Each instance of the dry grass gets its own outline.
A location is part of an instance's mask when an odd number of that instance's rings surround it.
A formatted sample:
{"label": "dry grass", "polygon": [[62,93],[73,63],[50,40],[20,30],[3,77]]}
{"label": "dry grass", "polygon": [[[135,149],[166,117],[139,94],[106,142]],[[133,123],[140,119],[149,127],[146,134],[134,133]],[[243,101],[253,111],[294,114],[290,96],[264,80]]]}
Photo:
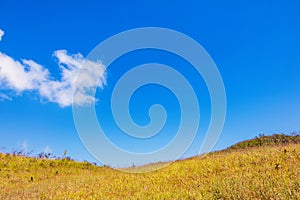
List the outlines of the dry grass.
{"label": "dry grass", "polygon": [[0,154],[0,199],[300,199],[300,144],[288,144],[277,146],[265,146],[252,148],[229,150],[209,154],[204,157],[197,157],[187,160],[174,162],[167,167],[151,173],[131,174],[118,171],[105,167],[96,167],[87,163],[81,163],[65,160],[50,160],[20,157],[16,156]]}

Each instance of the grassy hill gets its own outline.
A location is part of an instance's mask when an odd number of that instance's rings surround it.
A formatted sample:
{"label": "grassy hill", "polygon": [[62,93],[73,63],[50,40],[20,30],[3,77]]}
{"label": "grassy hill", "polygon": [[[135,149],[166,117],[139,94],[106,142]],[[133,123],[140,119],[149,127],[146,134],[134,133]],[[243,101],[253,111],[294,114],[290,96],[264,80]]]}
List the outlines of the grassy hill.
{"label": "grassy hill", "polygon": [[280,134],[276,134],[269,136],[261,135],[253,139],[240,142],[230,147],[232,149],[245,148],[252,147],[256,147],[268,145],[275,145],[294,144],[300,144],[300,135],[293,135],[295,136],[290,135]]}
{"label": "grassy hill", "polygon": [[274,138],[284,138],[277,135],[260,137],[260,143],[257,138],[239,143],[226,150],[175,162],[156,172],[135,174],[120,172],[107,167],[98,167],[86,162],[76,162],[66,159],[55,160],[31,158],[6,154],[0,154],[0,199],[300,199],[300,149],[299,136],[289,137],[288,141],[279,139],[275,142]]}

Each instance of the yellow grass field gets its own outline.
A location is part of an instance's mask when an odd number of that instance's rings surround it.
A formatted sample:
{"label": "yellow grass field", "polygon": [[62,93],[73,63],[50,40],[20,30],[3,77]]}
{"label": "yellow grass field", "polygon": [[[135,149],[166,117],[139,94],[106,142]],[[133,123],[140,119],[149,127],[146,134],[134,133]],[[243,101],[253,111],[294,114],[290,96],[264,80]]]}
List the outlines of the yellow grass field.
{"label": "yellow grass field", "polygon": [[[66,160],[53,160],[30,158],[5,154],[0,154],[0,199],[300,199],[300,144],[287,144],[285,145],[276,145],[247,148],[230,149],[184,160],[175,162],[160,170],[148,173],[125,173],[106,167],[97,167],[86,162],[82,163]],[[132,171],[143,168],[133,168]],[[144,167],[153,167],[153,164]]]}

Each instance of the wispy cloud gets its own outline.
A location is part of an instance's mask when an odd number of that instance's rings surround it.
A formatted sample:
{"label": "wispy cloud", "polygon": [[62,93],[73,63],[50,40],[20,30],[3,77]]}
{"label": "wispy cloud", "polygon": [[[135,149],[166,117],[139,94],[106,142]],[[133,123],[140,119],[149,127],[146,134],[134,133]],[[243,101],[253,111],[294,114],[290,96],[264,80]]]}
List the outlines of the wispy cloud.
{"label": "wispy cloud", "polygon": [[28,153],[28,144],[26,140],[22,142],[21,146],[21,150],[26,153],[27,151]]}
{"label": "wispy cloud", "polygon": [[4,31],[0,29],[0,42],[2,39],[3,34],[4,36]]}
{"label": "wispy cloud", "polygon": [[[58,63],[58,66],[61,72],[61,77],[59,80],[52,77],[48,69],[32,60],[28,60],[24,59],[20,60],[16,60],[4,53],[0,52],[0,90],[12,90],[18,95],[26,91],[36,91],[42,99],[52,102],[57,103],[62,107],[70,106],[73,103],[77,105],[81,105],[90,104],[96,101],[95,97],[89,95],[86,91],[90,90],[91,88],[98,87],[102,88],[106,83],[106,79],[105,66],[100,62],[94,62],[86,59],[79,53],[70,55],[66,50],[58,50],[53,53],[53,55],[56,59]],[[73,102],[73,91],[77,74],[83,65],[86,70],[81,73],[84,73],[80,80],[77,80],[76,89],[77,94],[76,102]],[[2,99],[9,99],[11,98],[3,94]],[[99,80],[97,83],[94,82],[95,78]]]}
{"label": "wispy cloud", "polygon": [[7,95],[3,93],[0,93],[0,101],[2,101],[6,100],[10,101],[13,99]]}
{"label": "wispy cloud", "polygon": [[44,149],[43,152],[47,154],[52,153],[52,150],[48,144]]}

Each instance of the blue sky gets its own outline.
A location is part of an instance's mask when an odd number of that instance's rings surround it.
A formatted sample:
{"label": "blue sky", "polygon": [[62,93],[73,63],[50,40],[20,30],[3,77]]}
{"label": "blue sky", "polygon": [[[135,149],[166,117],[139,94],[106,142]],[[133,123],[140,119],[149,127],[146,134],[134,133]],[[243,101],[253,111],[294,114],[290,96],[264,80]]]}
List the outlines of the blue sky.
{"label": "blue sky", "polygon": [[[0,72],[0,139],[0,150],[5,152],[23,148],[33,150],[35,154],[47,150],[60,157],[66,148],[68,155],[76,159],[94,161],[79,139],[73,120],[72,109],[67,97],[63,100],[52,87],[55,80],[62,80],[60,65],[64,66],[74,61],[81,62],[95,46],[107,38],[125,30],[142,27],[162,27],[179,31],[191,37],[203,46],[213,59],[222,75],[226,90],[227,100],[227,116],[223,131],[215,149],[223,149],[239,141],[253,137],[261,133],[269,134],[281,132],[300,131],[300,86],[299,82],[300,72],[300,12],[300,2],[295,0],[279,1],[261,1],[255,0],[250,2],[236,1],[113,1],[106,2],[102,1],[63,2],[55,0],[43,2],[3,0],[0,4],[0,29],[4,31],[0,45],[1,58],[9,58],[22,64],[22,58],[35,63],[24,62],[24,66],[34,66],[37,62],[43,69],[27,77],[26,81],[15,87],[18,82],[10,82],[10,88]],[[146,125],[149,121],[147,114],[149,105],[156,103],[165,104],[171,113],[165,127],[165,136],[156,138],[149,144],[132,145],[114,124],[110,108],[110,96],[113,86],[122,73],[137,65],[149,62],[164,63],[178,68],[188,65],[185,61],[165,52],[147,50],[132,53],[118,59],[107,73],[105,89],[99,88],[97,93],[99,101],[96,105],[97,115],[104,118],[103,127],[110,132],[110,136],[117,144],[138,152],[156,149],[172,137],[178,125],[178,104],[170,92],[157,86],[142,87],[132,98],[131,109],[134,120],[141,125]],[[201,112],[201,130],[204,131],[209,122],[210,112],[209,96],[204,81],[200,82],[197,94],[200,100]],[[52,80],[47,80],[48,87],[44,90],[32,89],[35,80],[35,75],[45,72],[45,68]],[[196,154],[203,138],[201,131],[186,156]],[[182,71],[193,82],[201,80],[191,69]],[[156,92],[160,98],[152,98],[149,92]],[[2,60],[2,67],[6,63]],[[65,78],[66,85],[69,79]],[[48,95],[47,91],[54,92]]]}

